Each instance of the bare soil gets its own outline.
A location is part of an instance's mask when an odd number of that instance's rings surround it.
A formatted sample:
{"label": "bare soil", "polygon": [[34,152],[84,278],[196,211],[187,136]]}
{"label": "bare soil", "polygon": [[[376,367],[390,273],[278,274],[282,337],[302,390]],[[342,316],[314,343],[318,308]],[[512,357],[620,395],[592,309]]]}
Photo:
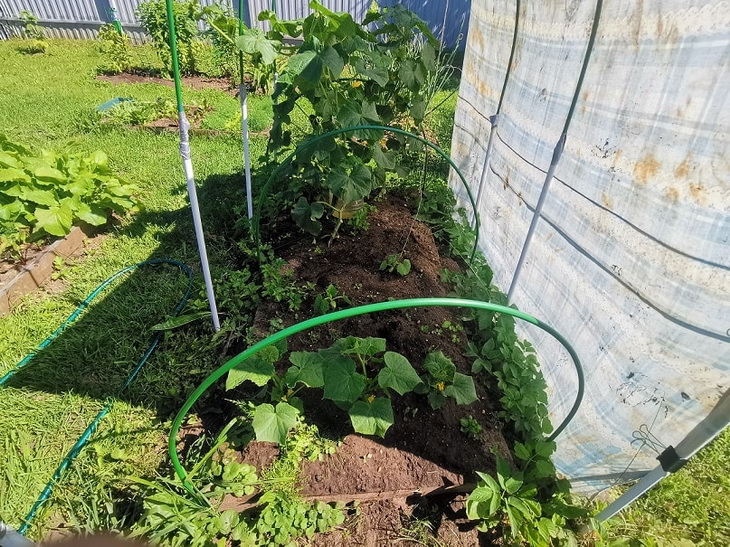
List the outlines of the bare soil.
{"label": "bare soil", "polygon": [[[336,454],[319,461],[304,464],[301,483],[302,495],[326,501],[361,500],[359,514],[342,529],[318,537],[313,545],[390,545],[397,541],[409,545],[408,522],[412,514],[424,511],[424,503],[432,508],[429,516],[440,540],[447,545],[479,545],[478,534],[464,521],[463,505],[451,498],[440,502],[418,495],[438,488],[473,481],[473,471],[494,472],[495,452],[511,461],[509,448],[502,433],[496,387],[475,382],[479,400],[470,406],[457,406],[451,399],[440,410],[432,410],[423,395],[410,394],[392,399],[396,421],[383,439],[352,434],[348,415],[329,401],[322,400],[319,389],[301,392],[308,420],[318,425],[321,433],[343,441]],[[448,287],[441,282],[440,270],[460,268],[454,261],[441,255],[428,226],[415,220],[404,201],[391,197],[369,215],[369,229],[360,233],[342,235],[329,246],[304,239],[277,250],[298,281],[315,283],[317,293],[332,283],[356,305],[393,299],[448,296]],[[289,340],[289,351],[313,351],[327,347],[343,335],[385,337],[388,349],[404,354],[419,372],[427,352],[441,350],[452,359],[461,373],[470,374],[471,361],[465,356],[466,338],[464,331],[442,328],[446,320],[457,326],[463,322],[458,308],[415,308],[358,316],[292,336]],[[262,337],[271,330],[270,321],[277,318],[286,326],[314,315],[311,301],[307,301],[295,318],[283,303],[268,302],[261,305],[254,321],[255,331]],[[262,470],[279,454],[275,444],[252,442],[240,458]],[[401,253],[412,262],[412,272],[405,276],[378,270],[381,262],[390,254]],[[459,419],[470,414],[483,426],[477,440],[470,439],[460,432]]]}
{"label": "bare soil", "polygon": [[[97,76],[98,80],[116,84],[145,83],[153,83],[170,87],[174,87],[174,82],[172,79],[149,75],[129,73],[120,73],[122,74],[108,75],[102,74]],[[215,78],[196,76],[186,76],[182,78],[182,84],[193,89],[218,89],[237,97],[238,89],[231,86],[230,80],[223,78]]]}

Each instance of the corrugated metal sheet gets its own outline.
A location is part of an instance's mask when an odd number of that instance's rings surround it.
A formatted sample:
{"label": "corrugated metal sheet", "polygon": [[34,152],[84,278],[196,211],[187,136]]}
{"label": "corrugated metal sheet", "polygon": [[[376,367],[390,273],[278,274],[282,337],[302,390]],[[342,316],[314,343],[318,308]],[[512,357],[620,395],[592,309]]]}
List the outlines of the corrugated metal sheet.
{"label": "corrugated metal sheet", "polygon": [[[51,37],[86,39],[94,38],[99,25],[112,20],[112,9],[116,9],[118,17],[126,31],[134,41],[143,41],[147,39],[133,12],[142,0],[18,0],[0,0],[0,39],[17,33],[19,11],[28,10],[38,16],[42,25]],[[459,35],[466,32],[471,0],[384,0],[379,3],[384,6],[400,4],[416,13],[426,21],[437,36],[443,35],[444,43],[452,47],[459,43]],[[363,20],[371,0],[322,0],[325,6],[334,11],[351,13],[356,20]],[[293,19],[305,17],[311,12],[308,0],[278,0],[277,5],[278,16],[283,19]],[[258,22],[258,13],[271,8],[271,0],[247,0],[247,24],[265,29],[264,23]],[[232,4],[237,9],[239,0],[221,0],[222,4]],[[212,5],[216,0],[200,0],[201,5]],[[464,47],[464,39],[459,46]]]}

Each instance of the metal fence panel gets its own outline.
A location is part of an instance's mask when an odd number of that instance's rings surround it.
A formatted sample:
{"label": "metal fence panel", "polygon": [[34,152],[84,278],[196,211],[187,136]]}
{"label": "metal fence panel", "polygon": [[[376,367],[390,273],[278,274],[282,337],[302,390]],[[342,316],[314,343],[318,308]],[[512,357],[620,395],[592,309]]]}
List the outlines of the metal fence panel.
{"label": "metal fence panel", "polygon": [[[19,28],[19,13],[25,9],[39,17],[40,23],[51,37],[85,39],[94,38],[100,25],[112,20],[111,12],[114,8],[125,30],[133,41],[145,41],[147,38],[134,13],[141,0],[7,0],[0,0],[0,38],[7,38],[17,33]],[[459,41],[460,34],[465,34],[468,23],[471,0],[384,0],[379,3],[384,6],[400,4],[416,13],[427,22],[436,35],[443,38],[444,43],[451,47],[464,45],[464,40]],[[321,0],[327,8],[339,12],[349,12],[358,21],[362,20],[372,0]],[[277,15],[283,19],[293,19],[305,17],[311,12],[308,0],[277,0]],[[265,29],[265,24],[258,21],[258,13],[271,8],[271,0],[246,0],[246,20],[249,25]],[[239,0],[220,0],[219,4],[230,5],[237,10]],[[201,5],[212,5],[216,0],[200,0]]]}

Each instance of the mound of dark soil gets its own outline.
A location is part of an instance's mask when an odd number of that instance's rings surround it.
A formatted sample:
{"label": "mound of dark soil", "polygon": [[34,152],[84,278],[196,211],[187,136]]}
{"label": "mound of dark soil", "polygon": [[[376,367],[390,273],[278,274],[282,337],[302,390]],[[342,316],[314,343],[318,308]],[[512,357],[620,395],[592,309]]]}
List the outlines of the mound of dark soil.
{"label": "mound of dark soil", "polygon": [[[440,410],[432,410],[423,395],[410,394],[392,399],[396,421],[383,439],[352,434],[348,415],[329,401],[321,400],[321,390],[308,390],[302,393],[308,420],[318,425],[322,433],[344,439],[336,454],[321,461],[304,464],[302,477],[302,496],[325,501],[360,501],[360,514],[347,528],[318,537],[315,545],[388,545],[397,540],[409,544],[402,528],[413,509],[411,501],[437,500],[418,496],[446,486],[457,485],[473,480],[473,471],[493,472],[496,452],[511,461],[498,416],[498,393],[476,381],[478,401],[469,406],[458,406],[450,399]],[[403,201],[391,197],[369,216],[369,228],[361,233],[340,236],[331,246],[305,239],[277,251],[299,282],[311,282],[320,293],[331,283],[350,298],[353,306],[393,299],[448,296],[448,287],[441,282],[440,270],[460,268],[454,261],[441,255],[428,226],[415,220]],[[327,347],[344,335],[385,337],[388,350],[403,353],[420,373],[425,355],[439,349],[452,359],[461,373],[470,374],[471,361],[464,356],[467,335],[457,327],[445,328],[443,324],[462,325],[460,309],[421,307],[359,316],[325,325],[289,338],[289,351],[313,351]],[[295,318],[283,303],[266,302],[259,308],[254,324],[261,337],[269,331],[272,318],[288,326],[314,315],[311,300],[306,302]],[[438,510],[439,538],[449,545],[477,545],[477,532],[459,532],[455,510],[448,502]],[[261,469],[273,461],[278,452],[274,444],[253,442],[244,450],[241,459]],[[385,256],[401,253],[412,262],[412,272],[403,277],[378,269]],[[483,426],[477,440],[468,439],[460,430],[459,419],[470,414]],[[235,507],[237,502],[230,500],[225,505]]]}

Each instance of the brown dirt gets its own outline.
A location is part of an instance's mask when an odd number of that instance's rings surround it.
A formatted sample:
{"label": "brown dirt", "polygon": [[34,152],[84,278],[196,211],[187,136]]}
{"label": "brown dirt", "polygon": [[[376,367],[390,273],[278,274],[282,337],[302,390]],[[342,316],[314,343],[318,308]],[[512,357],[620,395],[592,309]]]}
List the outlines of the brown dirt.
{"label": "brown dirt", "polygon": [[[424,396],[413,394],[392,398],[396,422],[381,439],[352,434],[347,414],[330,402],[321,399],[321,390],[308,390],[301,393],[308,417],[325,434],[345,437],[337,453],[320,462],[305,463],[302,475],[302,495],[346,500],[348,495],[383,492],[428,491],[436,488],[471,481],[475,470],[493,472],[495,465],[493,450],[511,461],[509,449],[501,431],[496,390],[477,383],[478,402],[468,406],[457,406],[451,399],[438,411],[431,410]],[[390,198],[369,216],[369,229],[359,234],[342,235],[330,246],[315,246],[310,240],[300,241],[277,251],[298,280],[315,284],[319,293],[332,283],[356,305],[393,299],[448,295],[448,288],[440,280],[440,270],[458,268],[454,261],[441,257],[429,228],[414,219],[403,201]],[[388,350],[402,352],[419,371],[427,353],[438,348],[451,358],[462,373],[470,374],[471,361],[463,355],[466,344],[465,332],[442,329],[444,321],[461,325],[460,312],[457,308],[415,308],[360,316],[298,334],[289,339],[289,351],[313,351],[328,346],[341,336],[378,336],[386,339]],[[389,545],[401,537],[402,521],[411,513],[405,494],[396,499],[362,502],[360,515],[345,529],[321,536],[312,545]],[[312,316],[312,301],[307,301],[295,318],[283,304],[268,302],[260,306],[254,322],[255,331],[261,336],[268,332],[271,319],[278,318],[287,326]],[[460,532],[454,516],[445,518],[441,511],[443,542],[449,545],[478,545],[476,532]],[[261,469],[270,463],[279,452],[273,444],[253,442],[242,455],[242,459]],[[379,266],[385,256],[402,251],[412,264],[411,273],[405,276],[380,271]],[[467,439],[460,431],[459,419],[467,415],[473,416],[483,427],[478,440]]]}
{"label": "brown dirt", "polygon": [[[147,83],[152,83],[162,85],[169,87],[174,87],[174,81],[171,79],[148,75],[125,73],[113,75],[98,75],[96,79],[114,84]],[[230,85],[230,80],[223,78],[215,78],[195,76],[187,76],[182,78],[182,84],[193,89],[218,89],[237,97],[238,90]]]}

